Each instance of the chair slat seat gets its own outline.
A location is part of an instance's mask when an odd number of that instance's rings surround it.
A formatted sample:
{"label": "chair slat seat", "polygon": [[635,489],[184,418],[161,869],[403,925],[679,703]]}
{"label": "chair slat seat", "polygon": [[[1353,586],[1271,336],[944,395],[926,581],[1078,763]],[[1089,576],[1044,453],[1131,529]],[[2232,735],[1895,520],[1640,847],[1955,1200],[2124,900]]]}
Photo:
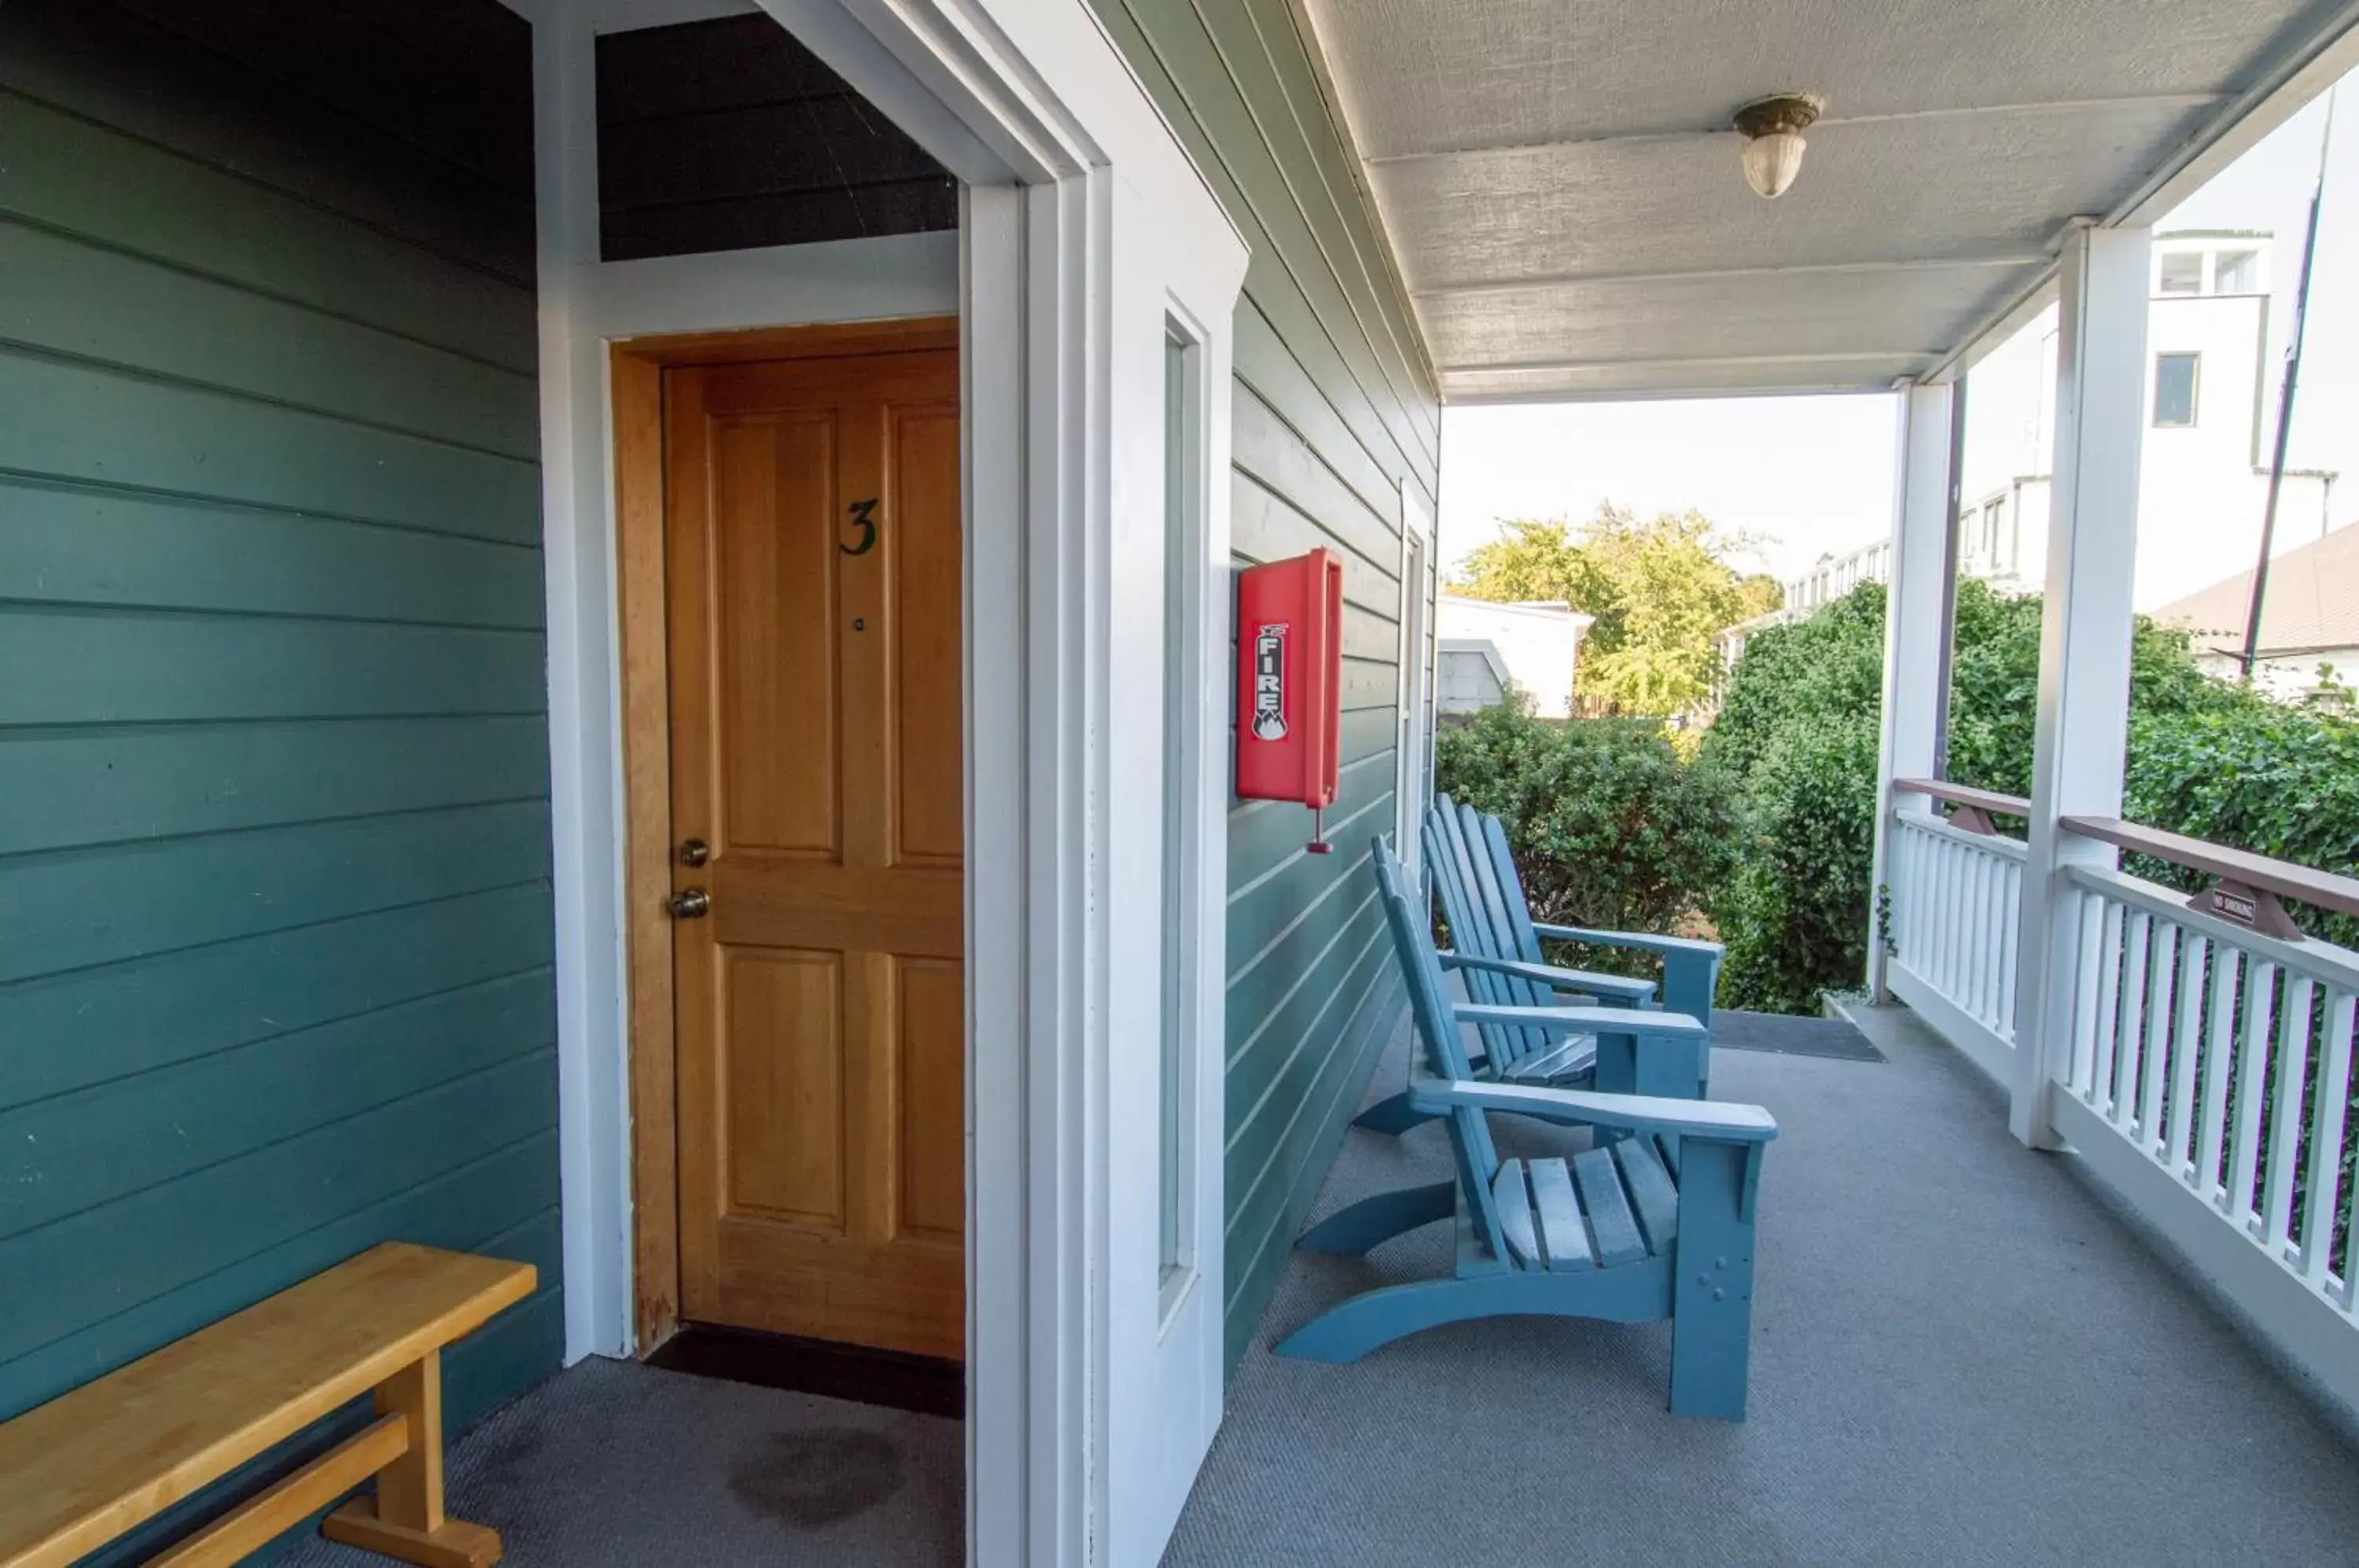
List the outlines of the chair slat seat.
{"label": "chair slat seat", "polygon": [[1524,1160],[1512,1158],[1503,1160],[1494,1177],[1491,1191],[1501,1230],[1513,1254],[1527,1267],[1545,1267],[1545,1256],[1538,1237],[1536,1218],[1525,1176]]}
{"label": "chair slat seat", "polygon": [[1678,1196],[1649,1138],[1636,1137],[1574,1157],[1503,1160],[1490,1189],[1501,1227],[1516,1262],[1524,1269],[1573,1271],[1668,1255],[1676,1235]]}
{"label": "chair slat seat", "polygon": [[1607,1148],[1593,1148],[1571,1157],[1573,1184],[1589,1224],[1599,1265],[1607,1269],[1647,1257],[1647,1249],[1622,1186],[1616,1163]]}
{"label": "chair slat seat", "polygon": [[1529,1177],[1534,1205],[1538,1216],[1549,1269],[1557,1272],[1572,1272],[1593,1269],[1595,1261],[1566,1162],[1561,1160],[1535,1160]]}

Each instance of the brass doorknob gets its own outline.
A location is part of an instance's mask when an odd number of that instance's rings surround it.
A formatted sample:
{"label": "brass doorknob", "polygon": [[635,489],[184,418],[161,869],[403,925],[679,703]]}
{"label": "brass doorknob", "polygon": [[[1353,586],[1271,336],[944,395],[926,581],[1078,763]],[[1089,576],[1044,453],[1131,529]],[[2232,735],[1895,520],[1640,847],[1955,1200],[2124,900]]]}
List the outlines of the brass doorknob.
{"label": "brass doorknob", "polygon": [[683,920],[704,918],[712,908],[711,895],[704,889],[692,887],[673,895],[669,900],[670,912],[677,918]]}

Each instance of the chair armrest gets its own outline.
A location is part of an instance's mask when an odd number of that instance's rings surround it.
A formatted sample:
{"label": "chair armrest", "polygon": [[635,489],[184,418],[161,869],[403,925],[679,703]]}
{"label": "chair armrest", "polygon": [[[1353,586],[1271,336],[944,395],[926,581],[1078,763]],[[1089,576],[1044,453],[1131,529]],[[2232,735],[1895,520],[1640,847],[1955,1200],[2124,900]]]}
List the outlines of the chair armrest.
{"label": "chair armrest", "polygon": [[1724,954],[1724,945],[1711,941],[1648,933],[1624,932],[1559,925],[1537,924],[1532,928],[1539,938],[1580,942],[1591,945],[1621,947],[1665,954],[1695,953],[1717,957]]}
{"label": "chair armrest", "polygon": [[1588,1032],[1690,1040],[1709,1039],[1710,1029],[1693,1017],[1675,1012],[1604,1007],[1545,1007],[1462,1004],[1451,1010],[1460,1022],[1541,1027]]}
{"label": "chair armrest", "polygon": [[1491,1111],[1542,1116],[1558,1122],[1570,1120],[1634,1131],[1756,1145],[1773,1140],[1778,1132],[1773,1116],[1764,1107],[1748,1105],[1608,1094],[1532,1085],[1495,1084],[1428,1078],[1410,1084],[1410,1101],[1419,1110],[1440,1111],[1462,1106]]}
{"label": "chair armrest", "polygon": [[1653,998],[1657,987],[1651,981],[1518,961],[1503,960],[1471,954],[1443,953],[1437,955],[1445,970],[1469,969],[1503,974],[1559,989],[1581,992],[1603,997],[1642,1001]]}

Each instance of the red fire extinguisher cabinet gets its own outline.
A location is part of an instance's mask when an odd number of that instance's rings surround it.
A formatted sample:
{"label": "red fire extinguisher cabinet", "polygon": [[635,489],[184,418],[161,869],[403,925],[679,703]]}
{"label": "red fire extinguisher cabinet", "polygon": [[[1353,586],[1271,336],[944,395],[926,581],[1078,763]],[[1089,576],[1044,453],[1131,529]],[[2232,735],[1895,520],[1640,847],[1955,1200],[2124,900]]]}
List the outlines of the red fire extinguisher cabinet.
{"label": "red fire extinguisher cabinet", "polygon": [[[1321,548],[1302,556],[1250,568],[1241,574],[1238,592],[1237,792],[1241,798],[1299,801],[1319,814],[1336,799],[1339,774],[1343,563],[1332,552]],[[1326,853],[1315,815],[1311,850]]]}

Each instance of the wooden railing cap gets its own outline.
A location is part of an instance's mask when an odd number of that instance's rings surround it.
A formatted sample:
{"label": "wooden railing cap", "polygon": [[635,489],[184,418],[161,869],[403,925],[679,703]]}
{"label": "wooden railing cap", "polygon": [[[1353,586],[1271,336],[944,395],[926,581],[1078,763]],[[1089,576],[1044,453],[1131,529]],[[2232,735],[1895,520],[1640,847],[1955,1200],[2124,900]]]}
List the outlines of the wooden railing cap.
{"label": "wooden railing cap", "polygon": [[2110,817],[2067,815],[2059,823],[2066,832],[2166,860],[2201,873],[2339,912],[2359,916],[2359,878],[2321,871],[2232,847]]}
{"label": "wooden railing cap", "polygon": [[1940,780],[1897,777],[1893,781],[1894,789],[1923,794],[1954,804],[1974,808],[1994,814],[2024,817],[2030,815],[2031,803],[2028,800]]}

